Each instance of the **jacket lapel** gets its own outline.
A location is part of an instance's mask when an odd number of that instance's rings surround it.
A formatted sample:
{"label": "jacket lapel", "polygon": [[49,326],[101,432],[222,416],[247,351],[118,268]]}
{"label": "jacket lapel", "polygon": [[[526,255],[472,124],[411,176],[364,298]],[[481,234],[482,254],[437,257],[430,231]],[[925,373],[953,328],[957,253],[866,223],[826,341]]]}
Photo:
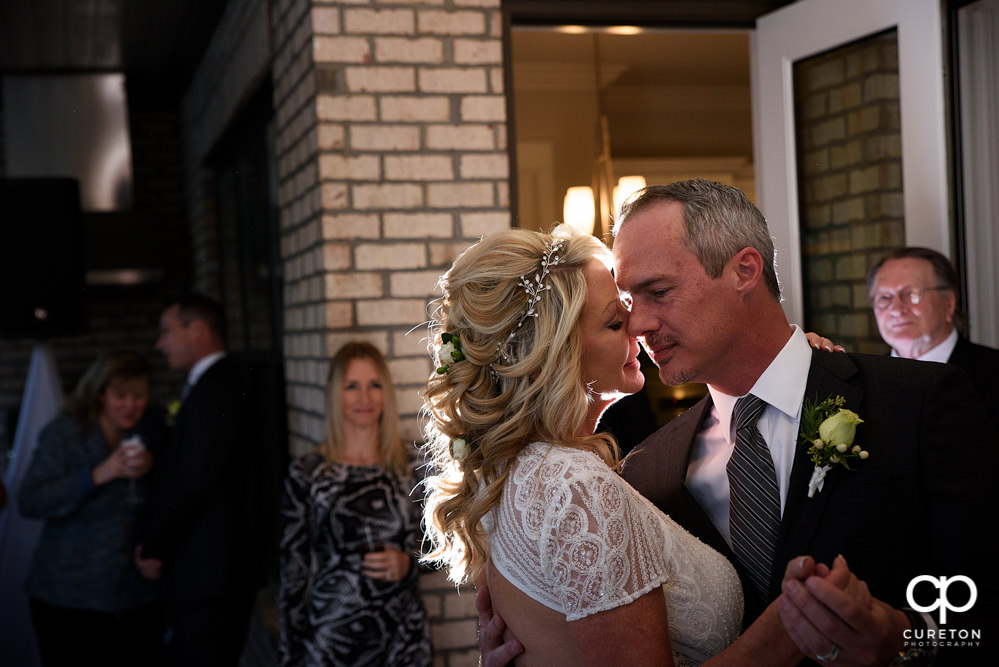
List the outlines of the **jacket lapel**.
{"label": "jacket lapel", "polygon": [[[770,588],[771,597],[777,597],[788,560],[794,557],[810,553],[810,546],[842,471],[836,466],[826,475],[822,490],[816,492],[813,498],[808,498],[808,486],[814,467],[807,453],[808,446],[795,440],[795,452],[778,542],[775,549]],[[857,372],[857,368],[846,354],[813,351],[804,398],[808,402],[843,395],[846,408],[859,413],[864,393],[862,388],[849,384],[846,380]]]}

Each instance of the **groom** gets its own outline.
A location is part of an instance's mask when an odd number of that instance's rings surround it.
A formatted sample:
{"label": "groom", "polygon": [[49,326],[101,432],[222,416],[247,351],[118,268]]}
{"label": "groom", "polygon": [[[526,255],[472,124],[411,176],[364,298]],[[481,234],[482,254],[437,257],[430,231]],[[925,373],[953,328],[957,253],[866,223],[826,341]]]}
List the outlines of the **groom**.
{"label": "groom", "polygon": [[[673,385],[694,381],[708,383],[709,396],[645,441],[623,471],[627,481],[686,528],[728,556],[743,577],[747,624],[781,593],[782,574],[789,559],[804,553],[830,565],[838,553],[845,556],[854,574],[867,582],[876,601],[871,611],[848,606],[828,587],[811,592],[799,581],[788,581],[780,605],[784,623],[810,621],[795,640],[802,651],[839,664],[891,664],[892,659],[929,660],[937,649],[937,664],[977,664],[978,657],[999,645],[996,611],[999,601],[989,555],[980,536],[997,501],[992,475],[999,463],[999,441],[966,375],[943,364],[921,364],[878,356],[829,354],[811,350],[799,329],[790,326],[781,307],[772,240],[762,215],[739,190],[701,179],[647,188],[625,205],[618,219],[614,249],[617,284],[633,300],[628,332],[642,338],[665,383]],[[746,393],[762,398],[766,405],[756,425],[773,462],[766,473],[779,497],[774,541],[747,538],[763,544],[732,547],[746,530],[735,526],[728,463],[735,449],[733,406]],[[854,442],[871,455],[846,467],[834,466],[812,498],[807,491],[814,467],[798,437],[803,402],[839,397],[862,419]],[[972,611],[947,616],[949,628],[982,628],[984,646],[914,646],[904,641],[908,631],[921,631],[940,618],[906,610],[909,581],[922,575],[972,578],[979,594]],[[754,514],[766,514],[755,477],[748,493]]]}
{"label": "groom", "polygon": [[[951,367],[868,355],[828,354],[811,350],[801,331],[789,324],[781,307],[772,240],[763,215],[737,189],[700,179],[644,189],[627,203],[619,214],[614,251],[617,286],[633,300],[628,333],[642,338],[665,383],[673,385],[694,381],[708,383],[709,396],[641,444],[624,469],[625,478],[673,519],[730,558],[743,579],[747,626],[775,599],[791,638],[804,655],[838,665],[928,664],[936,652],[936,664],[980,664],[999,644],[999,594],[982,534],[995,525],[989,514],[998,503],[992,471],[999,470],[999,441],[967,377]],[[814,467],[797,435],[804,402],[838,397],[864,420],[857,428],[855,443],[870,453],[869,458],[833,468],[812,498],[807,491]],[[977,602],[966,613],[950,613],[942,629],[981,629],[980,647],[916,641],[941,622],[939,609],[930,615],[908,609],[907,588],[914,577],[969,577],[977,587]],[[731,493],[728,464],[736,448],[735,404],[748,393],[766,402],[747,439],[769,454],[767,481],[742,482],[738,502],[751,504],[750,520],[772,512],[774,525],[730,528]],[[812,576],[811,560],[781,588],[788,560],[804,553],[829,566],[842,553],[854,574],[867,582],[875,599],[870,609],[859,606],[821,576]],[[486,592],[479,599],[484,665],[501,664],[520,650],[515,640],[498,646],[503,620],[490,617]],[[940,591],[923,582],[915,603],[925,608],[939,601]],[[745,540],[756,531],[774,535],[771,540]],[[963,606],[957,586],[951,587],[952,606]]]}

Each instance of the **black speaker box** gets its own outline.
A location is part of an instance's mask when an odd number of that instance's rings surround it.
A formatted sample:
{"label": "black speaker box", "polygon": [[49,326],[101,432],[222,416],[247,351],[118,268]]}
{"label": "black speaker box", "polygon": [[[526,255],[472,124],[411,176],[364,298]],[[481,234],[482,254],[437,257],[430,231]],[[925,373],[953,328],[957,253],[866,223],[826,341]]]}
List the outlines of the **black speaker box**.
{"label": "black speaker box", "polygon": [[87,329],[85,281],[84,234],[78,184],[74,178],[9,178],[0,180],[0,311],[0,339],[40,339],[84,333]]}

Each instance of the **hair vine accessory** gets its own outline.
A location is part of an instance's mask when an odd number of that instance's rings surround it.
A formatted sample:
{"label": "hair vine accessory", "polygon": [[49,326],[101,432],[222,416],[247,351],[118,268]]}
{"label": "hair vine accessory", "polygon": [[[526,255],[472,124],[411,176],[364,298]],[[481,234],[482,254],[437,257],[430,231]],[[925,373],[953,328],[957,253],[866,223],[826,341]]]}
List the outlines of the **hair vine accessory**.
{"label": "hair vine accessory", "polygon": [[458,335],[445,332],[441,334],[442,344],[438,347],[437,354],[438,363],[442,364],[436,370],[436,374],[444,374],[448,372],[453,364],[464,359],[461,349]]}
{"label": "hair vine accessory", "polygon": [[521,316],[517,324],[500,347],[499,354],[505,361],[510,362],[511,358],[505,348],[515,336],[528,317],[538,317],[536,307],[541,298],[542,293],[551,289],[551,283],[545,283],[545,279],[549,276],[551,267],[559,264],[562,258],[557,255],[562,251],[565,239],[554,239],[547,244],[541,262],[540,271],[535,273],[532,281],[526,276],[521,276],[519,283],[527,296],[527,309]]}

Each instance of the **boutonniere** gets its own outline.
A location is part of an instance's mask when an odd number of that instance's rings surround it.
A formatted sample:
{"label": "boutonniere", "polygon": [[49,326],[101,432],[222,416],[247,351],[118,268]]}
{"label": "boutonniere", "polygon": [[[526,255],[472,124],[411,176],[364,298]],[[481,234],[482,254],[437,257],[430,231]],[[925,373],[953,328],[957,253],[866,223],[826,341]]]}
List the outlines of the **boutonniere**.
{"label": "boutonniere", "polygon": [[845,399],[841,396],[827,398],[820,402],[805,401],[801,421],[800,438],[803,444],[809,445],[807,452],[815,467],[808,488],[808,497],[813,498],[816,492],[822,490],[826,475],[836,463],[851,471],[850,461],[868,459],[869,453],[858,445],[853,445],[857,426],[864,421],[854,412],[844,408]]}
{"label": "boutonniere", "polygon": [[181,402],[179,399],[175,399],[168,404],[166,408],[166,423],[168,426],[172,426],[181,408]]}

